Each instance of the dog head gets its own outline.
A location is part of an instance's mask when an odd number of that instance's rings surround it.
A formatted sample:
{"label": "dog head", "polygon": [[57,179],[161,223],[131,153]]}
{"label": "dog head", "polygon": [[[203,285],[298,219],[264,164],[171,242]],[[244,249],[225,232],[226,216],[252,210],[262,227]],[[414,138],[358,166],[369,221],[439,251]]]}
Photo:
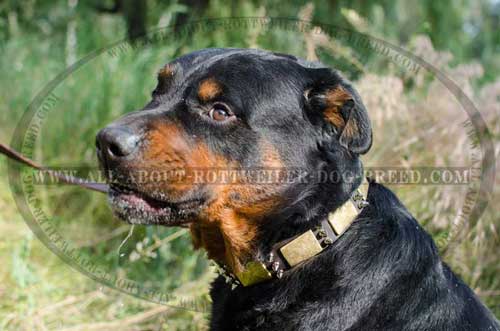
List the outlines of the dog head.
{"label": "dog head", "polygon": [[[287,55],[257,50],[231,49],[208,49],[186,55],[166,65],[158,72],[158,83],[149,102],[143,109],[129,113],[101,130],[97,136],[97,153],[101,166],[106,170],[110,184],[109,202],[115,214],[130,223],[173,225],[190,224],[194,243],[207,249],[209,257],[237,268],[246,255],[252,255],[252,246],[259,234],[261,226],[275,217],[312,198],[321,190],[316,172],[324,168],[342,170],[354,168],[359,173],[359,155],[367,152],[371,145],[371,126],[365,109],[359,96],[352,86],[336,72],[318,63],[312,63]],[[348,192],[350,187],[343,179],[329,186]],[[325,186],[322,193],[333,194]]]}

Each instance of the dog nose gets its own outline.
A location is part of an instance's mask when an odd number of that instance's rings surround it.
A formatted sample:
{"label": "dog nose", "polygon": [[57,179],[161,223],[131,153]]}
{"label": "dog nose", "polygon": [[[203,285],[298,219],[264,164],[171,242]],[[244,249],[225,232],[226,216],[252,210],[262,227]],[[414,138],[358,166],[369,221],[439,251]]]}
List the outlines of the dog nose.
{"label": "dog nose", "polygon": [[99,156],[111,160],[118,160],[125,157],[133,155],[138,148],[140,137],[129,128],[122,126],[111,126],[103,129],[96,135],[96,145]]}

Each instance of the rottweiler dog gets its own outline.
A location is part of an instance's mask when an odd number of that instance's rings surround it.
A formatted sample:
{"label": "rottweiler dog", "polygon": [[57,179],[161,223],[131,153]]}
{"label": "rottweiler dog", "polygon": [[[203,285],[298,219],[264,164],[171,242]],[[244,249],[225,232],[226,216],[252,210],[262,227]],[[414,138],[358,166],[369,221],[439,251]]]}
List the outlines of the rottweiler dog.
{"label": "rottweiler dog", "polygon": [[498,322],[469,287],[460,280],[440,258],[434,242],[389,189],[374,182],[369,183],[367,196],[362,194],[363,168],[359,157],[371,148],[372,130],[366,109],[354,87],[336,71],[322,65],[284,54],[252,49],[204,49],[181,57],[161,68],[151,101],[141,110],[129,113],[97,133],[97,155],[110,183],[109,203],[116,216],[134,224],[156,224],[168,226],[189,226],[195,248],[204,248],[209,258],[221,266],[223,271],[211,285],[212,308],[210,330],[500,330]]}

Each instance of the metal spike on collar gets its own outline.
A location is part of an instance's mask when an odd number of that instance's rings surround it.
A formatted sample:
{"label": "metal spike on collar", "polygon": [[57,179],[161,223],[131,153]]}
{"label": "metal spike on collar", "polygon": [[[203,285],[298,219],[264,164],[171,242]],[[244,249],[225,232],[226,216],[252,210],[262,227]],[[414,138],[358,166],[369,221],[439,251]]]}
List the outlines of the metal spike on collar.
{"label": "metal spike on collar", "polygon": [[231,290],[242,284],[239,281],[225,266],[218,263],[214,262],[215,270],[217,274],[223,277],[226,284],[230,284],[231,286]]}
{"label": "metal spike on collar", "polygon": [[364,200],[363,196],[359,191],[355,191],[355,192],[352,197],[354,201]]}
{"label": "metal spike on collar", "polygon": [[233,290],[237,288],[237,287],[241,285],[241,284],[237,278],[232,276],[233,275],[229,275],[229,281],[227,283],[231,285],[231,290]]}
{"label": "metal spike on collar", "polygon": [[369,204],[369,202],[365,200],[360,200],[359,202],[358,200],[358,205],[359,209],[362,209],[368,206]]}
{"label": "metal spike on collar", "polygon": [[274,258],[274,254],[272,252],[268,254],[267,258],[267,262],[273,262]]}
{"label": "metal spike on collar", "polygon": [[327,245],[329,245],[333,244],[333,240],[330,238],[328,237],[324,239],[323,243]]}

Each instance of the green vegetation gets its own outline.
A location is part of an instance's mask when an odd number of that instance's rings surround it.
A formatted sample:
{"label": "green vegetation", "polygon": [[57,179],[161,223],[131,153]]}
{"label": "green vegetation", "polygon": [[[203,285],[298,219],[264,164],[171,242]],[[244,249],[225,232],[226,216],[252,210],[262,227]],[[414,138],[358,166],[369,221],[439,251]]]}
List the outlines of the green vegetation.
{"label": "green vegetation", "polygon": [[[4,109],[0,114],[0,142],[10,141],[14,128],[31,100],[58,73],[90,52],[127,37],[135,38],[135,46],[113,57],[106,53],[90,61],[62,82],[54,91],[59,101],[50,110],[33,155],[44,164],[58,166],[95,166],[94,137],[98,129],[121,114],[144,106],[155,84],[155,74],[163,64],[187,52],[206,47],[258,47],[323,61],[341,70],[354,81],[365,101],[374,125],[373,150],[363,159],[366,166],[416,167],[421,166],[470,166],[474,147],[464,125],[469,119],[454,98],[436,79],[421,69],[417,74],[405,70],[382,56],[326,35],[264,27],[214,28],[184,36],[172,35],[159,43],[142,46],[139,38],[130,33],[130,9],[113,12],[114,1],[94,2],[29,0],[19,2],[7,1],[0,4],[0,103]],[[208,17],[251,16],[281,16],[328,23],[367,33],[403,46],[432,63],[456,81],[474,101],[488,125],[499,153],[500,123],[498,33],[500,6],[494,1],[423,2],[411,4],[403,1],[341,1],[302,5],[294,1],[284,4],[272,0],[266,6],[251,2],[237,2],[230,5],[218,0],[195,8]],[[0,162],[0,235],[0,330],[166,330],[206,330],[208,315],[151,303],[111,290],[73,270],[39,242],[24,222],[16,207],[9,187],[4,158]],[[109,271],[134,280],[157,286],[182,297],[204,297],[212,274],[203,252],[194,252],[187,234],[183,230],[136,226],[130,238],[124,241],[131,227],[113,219],[103,195],[65,186],[39,186],[36,190],[46,212],[61,234],[84,255]],[[463,204],[467,186],[393,185],[394,189],[416,217],[435,237],[445,259],[500,317],[500,262],[496,253],[500,246],[499,205],[491,203],[477,225],[458,224],[465,229],[465,238],[450,234]],[[148,0],[144,23],[150,29],[170,26],[195,9],[181,3]],[[491,200],[498,201],[500,190],[496,184]]]}

